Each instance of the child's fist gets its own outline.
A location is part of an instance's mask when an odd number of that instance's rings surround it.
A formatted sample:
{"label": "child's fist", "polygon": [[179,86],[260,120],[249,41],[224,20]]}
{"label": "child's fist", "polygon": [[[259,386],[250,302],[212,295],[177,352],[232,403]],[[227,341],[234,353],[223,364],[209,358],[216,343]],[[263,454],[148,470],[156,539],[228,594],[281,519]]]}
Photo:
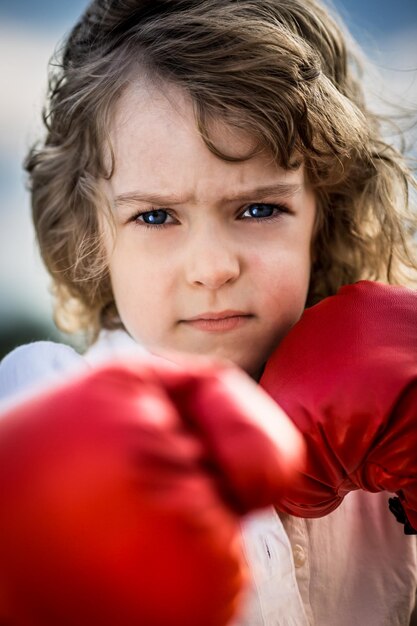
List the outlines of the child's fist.
{"label": "child's fist", "polygon": [[192,372],[169,364],[134,363],[104,367],[22,404],[0,419],[0,623],[18,626],[225,626],[236,608],[245,575],[238,530],[239,513],[272,503],[291,478],[294,468],[302,456],[302,441],[292,424],[275,404],[244,375],[230,368],[198,366]]}
{"label": "child's fist", "polygon": [[360,488],[373,492],[384,490],[397,492],[412,525],[417,527],[417,292],[404,288],[363,281],[344,287],[336,295],[307,310],[270,359],[260,383],[288,414],[304,435],[308,453],[307,467],[298,477],[287,496],[279,502],[279,507],[287,512],[304,517],[322,516],[336,508],[349,491]]}

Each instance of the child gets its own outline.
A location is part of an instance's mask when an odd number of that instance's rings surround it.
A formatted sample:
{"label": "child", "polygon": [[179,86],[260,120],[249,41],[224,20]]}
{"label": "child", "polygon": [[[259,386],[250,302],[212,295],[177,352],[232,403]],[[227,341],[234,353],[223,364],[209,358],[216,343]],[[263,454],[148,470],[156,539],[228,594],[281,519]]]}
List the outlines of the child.
{"label": "child", "polygon": [[[67,347],[44,343],[21,347],[4,359],[0,371],[0,390],[5,397],[130,350],[147,350],[155,354],[177,351],[231,360],[258,382],[269,357],[307,307],[336,292],[343,285],[366,279],[405,284],[417,267],[412,241],[417,222],[406,202],[413,181],[400,154],[380,137],[380,118],[368,110],[355,68],[357,60],[329,11],[315,1],[241,0],[94,1],[71,33],[63,51],[62,67],[52,76],[49,107],[44,118],[49,132],[44,145],[31,151],[26,164],[31,179],[33,216],[42,256],[55,284],[57,324],[66,331],[85,330],[90,346],[82,357]],[[415,538],[403,536],[387,508],[387,494],[371,495],[357,490],[325,518],[307,520],[270,510],[246,519],[243,536],[253,581],[236,625],[298,625],[407,624],[414,601],[417,561]]]}

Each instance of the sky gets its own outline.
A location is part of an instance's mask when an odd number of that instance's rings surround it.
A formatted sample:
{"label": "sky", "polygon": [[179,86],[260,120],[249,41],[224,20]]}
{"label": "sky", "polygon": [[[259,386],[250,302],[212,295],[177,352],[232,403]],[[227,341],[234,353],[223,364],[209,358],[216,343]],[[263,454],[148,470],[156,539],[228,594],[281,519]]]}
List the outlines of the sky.
{"label": "sky", "polygon": [[[378,34],[388,34],[394,30],[401,30],[405,24],[417,21],[417,12],[415,0],[400,0],[396,2],[389,0],[349,0],[342,1],[334,0],[334,4],[343,13],[354,30],[363,28]],[[30,24],[34,27],[54,27],[58,29],[62,27],[68,27],[76,17],[80,14],[88,3],[80,0],[62,0],[58,2],[54,0],[0,0],[0,18]]]}
{"label": "sky", "polygon": [[[29,198],[21,165],[27,149],[41,134],[40,114],[46,87],[46,68],[50,56],[86,6],[86,2],[78,0],[0,0],[0,87],[2,95],[0,99],[0,327],[18,316],[51,321],[51,299],[48,289],[49,281],[37,253],[30,217]],[[379,94],[385,97],[399,98],[402,105],[417,110],[417,3],[413,0],[333,0],[334,5],[339,9],[354,35],[366,49],[374,63],[370,78],[375,99]]]}

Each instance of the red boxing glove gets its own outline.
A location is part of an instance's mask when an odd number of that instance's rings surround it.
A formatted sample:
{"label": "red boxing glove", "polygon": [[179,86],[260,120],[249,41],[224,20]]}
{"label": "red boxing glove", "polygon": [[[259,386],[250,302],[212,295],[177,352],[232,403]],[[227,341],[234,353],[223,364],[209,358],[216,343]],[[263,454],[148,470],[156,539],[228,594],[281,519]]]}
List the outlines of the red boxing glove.
{"label": "red boxing glove", "polygon": [[280,409],[243,374],[229,367],[198,366],[193,373],[168,365],[132,364],[107,366],[20,405],[0,419],[0,624],[15,626],[225,626],[234,612],[246,574],[239,540],[239,513],[272,503],[291,478],[303,452],[302,438]]}
{"label": "red boxing glove", "polygon": [[307,466],[292,485],[290,493],[276,504],[281,510],[303,517],[317,517],[327,514],[338,506],[349,491],[360,488],[372,492],[385,490],[397,493],[412,526],[417,530],[417,293],[406,288],[363,281],[343,287],[338,293],[306,311],[284,340],[268,362],[260,383],[287,413],[304,435],[307,446]]}

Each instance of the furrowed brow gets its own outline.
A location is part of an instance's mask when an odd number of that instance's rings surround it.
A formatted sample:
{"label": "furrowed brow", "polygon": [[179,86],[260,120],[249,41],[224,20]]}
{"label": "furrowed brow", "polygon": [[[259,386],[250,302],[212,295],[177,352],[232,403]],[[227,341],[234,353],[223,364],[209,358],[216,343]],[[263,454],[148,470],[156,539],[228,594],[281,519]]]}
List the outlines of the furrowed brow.
{"label": "furrowed brow", "polygon": [[245,201],[261,199],[271,196],[290,197],[300,192],[302,188],[302,184],[286,183],[276,183],[274,184],[260,187],[250,190],[246,190],[242,192],[223,198],[223,202]]}
{"label": "furrowed brow", "polygon": [[141,191],[137,190],[132,192],[123,193],[116,196],[114,200],[114,205],[117,207],[121,207],[144,202],[157,205],[165,206],[169,205],[180,204],[185,201],[179,197],[172,194],[164,194]]}
{"label": "furrowed brow", "polygon": [[[221,198],[218,203],[229,203],[239,201],[241,202],[253,200],[259,200],[271,196],[290,197],[300,192],[302,185],[291,183],[276,183],[271,185],[263,186],[250,190],[245,190],[241,192]],[[128,192],[120,194],[115,197],[114,203],[117,208],[121,208],[125,206],[144,202],[163,207],[171,206],[185,203],[190,201],[190,197],[180,197],[174,194],[162,194],[137,190],[132,192]]]}

